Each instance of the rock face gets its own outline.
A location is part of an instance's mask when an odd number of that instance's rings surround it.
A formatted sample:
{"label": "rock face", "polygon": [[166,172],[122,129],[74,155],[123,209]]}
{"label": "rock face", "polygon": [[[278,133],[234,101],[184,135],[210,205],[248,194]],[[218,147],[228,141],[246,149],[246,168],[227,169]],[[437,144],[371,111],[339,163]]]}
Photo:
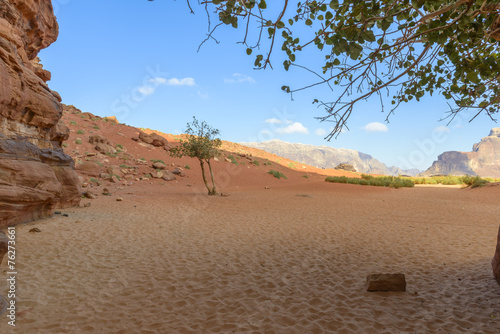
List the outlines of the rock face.
{"label": "rock face", "polygon": [[46,83],[50,78],[50,72],[44,70],[37,57],[38,52],[55,41],[58,34],[58,27],[50,0],[0,0],[0,183],[0,228],[18,223],[50,216],[56,207],[64,207],[78,205],[80,198],[80,191],[77,176],[73,169],[73,160],[62,151],[61,144],[69,135],[69,129],[60,120],[62,113],[61,97],[55,92],[51,91]]}
{"label": "rock face", "polygon": [[339,149],[327,146],[319,146],[290,143],[275,139],[273,140],[258,143],[254,142],[248,143],[239,143],[243,145],[259,149],[302,163],[321,168],[334,168],[339,164],[343,163],[352,165],[359,173],[391,175],[415,175],[421,171],[415,170],[402,170],[396,167],[388,167],[388,166],[369,155],[358,151],[347,149]]}
{"label": "rock face", "polygon": [[494,276],[499,285],[500,283],[500,227],[499,229],[499,233],[498,233],[496,249],[494,257],[492,261],[492,267]]}
{"label": "rock face", "polygon": [[473,145],[472,152],[459,152],[455,151],[445,152],[439,156],[437,161],[426,171],[421,175],[425,176],[441,174],[446,175],[478,175],[484,177],[500,178],[500,128],[493,128],[488,136],[483,138],[480,142]]}

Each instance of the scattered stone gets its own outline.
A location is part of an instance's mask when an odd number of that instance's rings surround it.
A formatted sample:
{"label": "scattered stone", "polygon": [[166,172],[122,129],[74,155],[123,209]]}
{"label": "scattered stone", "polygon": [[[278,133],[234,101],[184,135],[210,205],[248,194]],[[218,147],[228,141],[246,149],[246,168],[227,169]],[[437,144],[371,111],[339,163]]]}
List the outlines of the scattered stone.
{"label": "scattered stone", "polygon": [[155,173],[152,173],[152,176],[155,178],[162,178],[164,174],[162,171],[159,171]]}
{"label": "scattered stone", "polygon": [[118,201],[123,201],[123,198],[121,197],[119,197],[115,200]]}
{"label": "scattered stone", "polygon": [[182,171],[182,168],[179,167],[175,169],[172,172],[172,173],[181,177],[185,177],[186,176],[185,172]]}
{"label": "scattered stone", "polygon": [[38,228],[33,228],[29,230],[29,232],[34,233],[39,233],[42,231]]}
{"label": "scattered stone", "polygon": [[367,276],[366,285],[366,289],[371,292],[376,291],[389,291],[406,292],[406,282],[404,274],[399,273],[397,274],[372,274]]}
{"label": "scattered stone", "polygon": [[83,196],[86,198],[91,199],[95,199],[96,197],[96,195],[89,191],[85,191],[87,192],[83,192]]}
{"label": "scattered stone", "polygon": [[270,187],[266,186],[265,185],[264,189],[270,189]]}
{"label": "scattered stone", "polygon": [[69,217],[69,214],[65,213],[61,215],[64,217]]}
{"label": "scattered stone", "polygon": [[231,195],[228,193],[221,192],[220,196],[221,195],[223,197],[228,197]]}
{"label": "scattered stone", "polygon": [[91,205],[91,203],[89,202],[87,203],[82,204],[85,206],[83,207],[90,207]]}
{"label": "scattered stone", "polygon": [[301,197],[312,198],[313,196],[312,195],[304,194],[299,194],[295,196]]}
{"label": "scattered stone", "polygon": [[112,175],[110,179],[110,182],[114,183],[118,183],[119,181],[118,177],[116,175]]}
{"label": "scattered stone", "polygon": [[213,161],[219,162],[219,159],[216,157],[212,158],[215,160]]}
{"label": "scattered stone", "polygon": [[166,168],[166,165],[164,163],[160,162],[155,162],[152,166],[153,168],[162,170]]}
{"label": "scattered stone", "polygon": [[83,188],[86,188],[90,185],[86,182],[85,182],[81,184],[82,189]]}
{"label": "scattered stone", "polygon": [[105,196],[111,196],[111,194],[107,188],[104,188],[102,194]]}
{"label": "scattered stone", "polygon": [[106,144],[102,143],[98,143],[97,145],[96,143],[95,150],[103,154],[116,154],[117,151],[116,150],[113,146]]}
{"label": "scattered stone", "polygon": [[163,171],[163,175],[162,179],[166,181],[171,181],[176,180],[176,177],[172,172],[168,171]]}
{"label": "scattered stone", "polygon": [[110,174],[106,173],[102,173],[98,176],[101,176],[99,177],[105,180],[110,180],[111,176]]}
{"label": "scattered stone", "polygon": [[137,142],[138,140],[139,142],[139,138],[133,137],[132,140]]}
{"label": "scattered stone", "polygon": [[61,212],[59,211],[55,211],[54,214],[61,214]]}

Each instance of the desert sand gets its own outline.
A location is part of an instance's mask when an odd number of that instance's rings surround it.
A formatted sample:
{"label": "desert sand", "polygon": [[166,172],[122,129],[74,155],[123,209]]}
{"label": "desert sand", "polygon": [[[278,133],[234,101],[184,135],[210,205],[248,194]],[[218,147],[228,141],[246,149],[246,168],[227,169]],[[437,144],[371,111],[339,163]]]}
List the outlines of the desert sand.
{"label": "desert sand", "polygon": [[[17,311],[16,328],[12,329],[2,315],[0,333],[368,333],[500,333],[500,287],[492,277],[490,261],[494,253],[500,213],[498,202],[500,187],[487,187],[478,189],[434,188],[391,189],[327,183],[323,181],[276,180],[269,175],[270,179],[257,181],[243,179],[224,190],[230,193],[229,197],[208,197],[200,186],[178,182],[165,185],[142,183],[140,187],[112,188],[112,196],[100,196],[88,207],[63,210],[69,216],[56,215],[52,218],[17,226]],[[366,292],[364,286],[366,276],[372,273],[405,273],[407,282],[407,292]],[[6,296],[7,284],[3,278],[0,282],[0,293]],[[7,268],[4,260],[0,273],[6,277]],[[34,227],[40,228],[40,233],[27,232]],[[269,190],[264,187],[267,181],[273,183]]]}

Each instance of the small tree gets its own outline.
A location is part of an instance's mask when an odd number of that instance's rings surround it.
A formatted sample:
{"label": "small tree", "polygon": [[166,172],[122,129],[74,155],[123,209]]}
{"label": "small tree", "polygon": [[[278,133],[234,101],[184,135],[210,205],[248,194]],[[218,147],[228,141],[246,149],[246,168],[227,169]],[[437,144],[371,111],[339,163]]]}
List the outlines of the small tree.
{"label": "small tree", "polygon": [[[180,145],[171,149],[170,154],[171,156],[180,158],[186,156],[199,159],[204,183],[208,190],[208,195],[217,195],[213,174],[211,166],[210,160],[219,154],[219,148],[222,143],[220,139],[215,137],[219,134],[219,130],[213,128],[204,121],[200,123],[194,116],[193,118],[193,122],[187,124],[186,133],[188,136],[187,140],[182,140]],[[206,178],[205,169],[205,161],[209,168],[212,184],[212,189],[209,185]]]}

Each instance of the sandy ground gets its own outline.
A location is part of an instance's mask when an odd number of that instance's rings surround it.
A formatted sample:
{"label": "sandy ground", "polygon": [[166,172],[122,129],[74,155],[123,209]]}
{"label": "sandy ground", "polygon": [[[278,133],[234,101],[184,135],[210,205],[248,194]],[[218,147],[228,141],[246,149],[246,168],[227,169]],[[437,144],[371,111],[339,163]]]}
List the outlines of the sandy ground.
{"label": "sandy ground", "polygon": [[[267,189],[260,185],[229,187],[230,197],[207,197],[198,186],[145,184],[140,188],[129,187],[91,201],[92,207],[63,210],[69,217],[60,216],[16,227],[17,246],[16,328],[9,326],[5,315],[0,318],[0,333],[396,333],[500,333],[500,287],[492,277],[490,262],[494,252],[500,213],[498,202],[500,187],[475,189],[433,188],[394,189],[335,184],[322,182],[294,183],[284,181]],[[405,293],[375,293],[364,291],[364,281],[369,273],[399,273],[406,274],[407,289]],[[4,278],[0,282],[0,293],[6,296],[7,284]],[[0,268],[0,274],[6,277],[7,267],[5,261]],[[41,233],[28,233],[32,227],[40,228]],[[124,197],[122,202],[115,201],[117,196]]]}

